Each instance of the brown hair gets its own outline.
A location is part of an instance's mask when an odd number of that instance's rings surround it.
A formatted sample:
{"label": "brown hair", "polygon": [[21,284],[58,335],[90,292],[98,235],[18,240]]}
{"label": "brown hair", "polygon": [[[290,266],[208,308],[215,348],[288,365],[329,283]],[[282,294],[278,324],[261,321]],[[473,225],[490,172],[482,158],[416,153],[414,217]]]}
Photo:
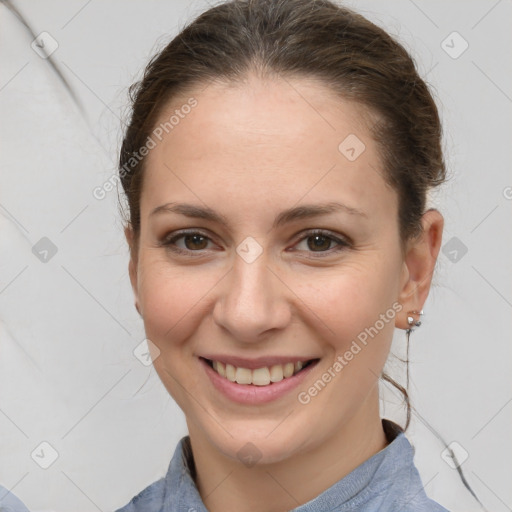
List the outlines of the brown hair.
{"label": "brown hair", "polygon": [[[146,143],[162,110],[170,100],[198,85],[220,80],[228,82],[244,81],[249,72],[256,72],[262,77],[282,76],[315,78],[345,99],[357,102],[373,115],[374,121],[371,130],[380,150],[383,166],[383,177],[398,193],[400,238],[402,243],[421,233],[421,216],[425,213],[428,189],[443,183],[446,174],[441,147],[441,125],[436,105],[426,84],[419,76],[412,58],[402,46],[383,30],[360,15],[328,0],[233,0],[210,8],[187,26],[160,52],[148,64],[141,80],[130,87],[132,113],[120,151],[119,167],[122,186],[127,196],[129,211],[128,221],[133,230],[136,248],[140,232],[140,200],[142,189],[145,159],[133,158]],[[401,390],[407,405],[407,428],[410,418],[410,406],[407,391],[384,373],[382,378]]]}

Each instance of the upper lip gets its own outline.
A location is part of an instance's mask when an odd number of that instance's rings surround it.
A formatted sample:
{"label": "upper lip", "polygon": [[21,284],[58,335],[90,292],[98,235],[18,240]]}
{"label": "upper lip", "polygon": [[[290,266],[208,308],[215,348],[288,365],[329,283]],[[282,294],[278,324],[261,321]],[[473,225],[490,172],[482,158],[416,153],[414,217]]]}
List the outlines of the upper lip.
{"label": "upper lip", "polygon": [[217,354],[204,354],[199,357],[213,361],[217,361],[226,364],[230,364],[236,367],[251,369],[256,369],[266,367],[270,367],[279,364],[285,364],[290,362],[294,363],[299,361],[304,363],[314,359],[320,359],[317,357],[283,356],[263,356],[255,358],[246,358],[237,356]]}

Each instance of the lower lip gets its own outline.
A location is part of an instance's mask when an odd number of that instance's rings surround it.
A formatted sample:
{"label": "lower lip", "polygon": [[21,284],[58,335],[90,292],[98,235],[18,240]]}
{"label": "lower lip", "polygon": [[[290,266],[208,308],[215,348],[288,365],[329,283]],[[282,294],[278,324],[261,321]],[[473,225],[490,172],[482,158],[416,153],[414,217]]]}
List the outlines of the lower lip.
{"label": "lower lip", "polygon": [[251,384],[239,384],[221,376],[203,359],[199,358],[201,364],[215,388],[225,395],[228,398],[235,402],[246,404],[254,405],[267,403],[278,399],[297,387],[303,381],[318,362],[318,360],[311,363],[305,368],[293,376],[265,386],[259,386]]}

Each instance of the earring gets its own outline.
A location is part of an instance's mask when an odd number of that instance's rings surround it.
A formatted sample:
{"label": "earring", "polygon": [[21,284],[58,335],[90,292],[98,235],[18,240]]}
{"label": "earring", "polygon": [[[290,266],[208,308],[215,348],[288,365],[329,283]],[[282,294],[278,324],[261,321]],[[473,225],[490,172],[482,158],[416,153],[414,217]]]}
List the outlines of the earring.
{"label": "earring", "polygon": [[[410,331],[411,329],[412,331],[413,327],[417,327],[421,326],[421,321],[419,320],[415,321],[415,319],[411,316],[407,316],[407,320],[409,327]],[[413,314],[420,315],[420,316],[424,314],[422,309],[421,311],[411,310],[413,311],[408,311],[408,315]]]}

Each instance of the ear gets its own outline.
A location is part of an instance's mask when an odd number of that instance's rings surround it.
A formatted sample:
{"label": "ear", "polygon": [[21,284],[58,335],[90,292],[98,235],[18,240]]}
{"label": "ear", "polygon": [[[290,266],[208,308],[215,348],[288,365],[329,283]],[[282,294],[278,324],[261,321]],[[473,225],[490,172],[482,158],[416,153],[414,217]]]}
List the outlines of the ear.
{"label": "ear", "polygon": [[138,263],[138,244],[135,240],[134,232],[131,226],[127,225],[124,230],[124,232],[130,251],[130,258],[128,267],[130,280],[135,299],[135,306],[140,315],[142,316],[138,300],[138,277],[137,273]]}
{"label": "ear", "polygon": [[432,278],[442,241],[442,235],[444,224],[444,219],[440,212],[434,209],[430,209],[422,215],[422,233],[417,237],[408,241],[404,260],[399,301],[402,305],[403,309],[396,319],[395,326],[402,329],[410,328],[406,318],[410,316],[419,321],[421,317],[417,314],[409,314],[410,311],[421,311],[428,296],[431,286]]}

